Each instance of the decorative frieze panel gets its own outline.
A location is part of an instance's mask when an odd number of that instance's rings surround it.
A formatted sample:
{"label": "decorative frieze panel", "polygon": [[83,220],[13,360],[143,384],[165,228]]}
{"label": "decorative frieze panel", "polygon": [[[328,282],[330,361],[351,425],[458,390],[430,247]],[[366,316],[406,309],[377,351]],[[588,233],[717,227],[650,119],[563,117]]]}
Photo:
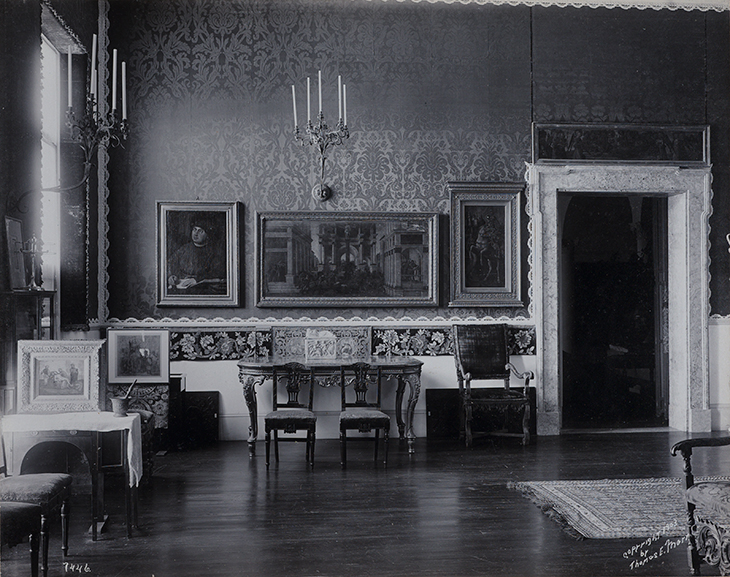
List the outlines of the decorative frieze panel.
{"label": "decorative frieze panel", "polygon": [[[257,329],[234,331],[208,330],[202,329],[194,331],[170,331],[170,361],[197,360],[237,360],[268,355],[306,357],[307,326],[285,327],[273,326],[271,330]],[[453,355],[453,346],[450,326],[430,327],[371,328],[367,327],[327,327],[327,331],[333,335],[336,341],[336,358],[360,358],[372,355],[421,356],[444,356]],[[534,326],[507,326],[509,355],[536,355],[536,332]]]}
{"label": "decorative frieze panel", "polygon": [[[423,356],[432,356],[453,355],[453,344],[451,327],[424,327],[422,328],[373,328],[372,352],[376,355]],[[509,355],[536,355],[536,349],[535,330],[534,326],[512,326],[507,328]]]}
{"label": "decorative frieze panel", "polygon": [[170,361],[197,360],[239,360],[259,356],[265,356],[271,354],[271,333],[267,330],[250,329],[221,331],[222,330],[206,330],[202,329],[194,331],[170,331]]}

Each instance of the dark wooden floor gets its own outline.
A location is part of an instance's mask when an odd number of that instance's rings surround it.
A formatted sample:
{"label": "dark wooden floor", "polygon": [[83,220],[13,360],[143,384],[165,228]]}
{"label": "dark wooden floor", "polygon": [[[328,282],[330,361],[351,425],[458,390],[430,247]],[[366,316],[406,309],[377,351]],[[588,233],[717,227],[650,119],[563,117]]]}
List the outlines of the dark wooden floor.
{"label": "dark wooden floor", "polygon": [[[373,469],[369,444],[351,444],[348,470],[340,471],[337,440],[318,440],[315,471],[305,469],[303,444],[282,444],[280,464],[266,471],[261,441],[256,458],[249,460],[245,442],[229,442],[203,449],[157,456],[153,484],[141,491],[140,529],[131,540],[125,539],[121,502],[110,495],[107,504],[111,522],[96,544],[84,532],[88,512],[85,499],[74,508],[68,562],[76,565],[64,567],[56,525],[52,543],[49,575],[82,574],[92,576],[253,576],[257,577],[308,576],[544,576],[688,575],[683,546],[634,571],[622,554],[639,540],[575,540],[526,499],[505,487],[508,480],[585,479],[681,476],[681,459],[670,457],[669,448],[686,434],[666,431],[646,433],[573,434],[541,439],[524,449],[510,440],[495,444],[487,441],[470,450],[450,442],[429,443],[419,438],[416,455],[408,455],[405,445],[393,443],[388,470]],[[730,451],[711,450],[696,454],[696,471],[701,474],[727,474],[730,469]],[[2,551],[2,577],[27,576],[27,547],[23,545]],[[111,495],[118,482],[112,479],[106,488]]]}

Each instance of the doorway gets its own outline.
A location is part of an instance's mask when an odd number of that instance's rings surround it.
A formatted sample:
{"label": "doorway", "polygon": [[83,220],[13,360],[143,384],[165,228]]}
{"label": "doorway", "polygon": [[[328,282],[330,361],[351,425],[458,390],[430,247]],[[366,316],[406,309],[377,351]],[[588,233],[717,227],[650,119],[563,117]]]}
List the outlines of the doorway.
{"label": "doorway", "polygon": [[660,320],[666,316],[667,270],[666,197],[585,193],[579,194],[559,193],[558,201],[563,217],[560,254],[560,332],[563,390],[563,427],[568,428],[617,428],[663,426],[668,424],[667,377],[664,328]]}
{"label": "doorway", "polygon": [[709,318],[709,218],[712,211],[710,165],[686,167],[632,163],[531,163],[526,174],[528,183],[528,211],[533,242],[529,260],[532,286],[530,308],[535,320],[536,338],[537,435],[559,435],[563,427],[563,390],[561,329],[560,268],[561,239],[564,211],[558,200],[566,194],[617,194],[665,198],[666,203],[667,275],[666,313],[661,320],[665,337],[661,347],[671,361],[667,367],[668,426],[678,430],[696,432],[712,431],[712,417],[710,407],[708,322]]}

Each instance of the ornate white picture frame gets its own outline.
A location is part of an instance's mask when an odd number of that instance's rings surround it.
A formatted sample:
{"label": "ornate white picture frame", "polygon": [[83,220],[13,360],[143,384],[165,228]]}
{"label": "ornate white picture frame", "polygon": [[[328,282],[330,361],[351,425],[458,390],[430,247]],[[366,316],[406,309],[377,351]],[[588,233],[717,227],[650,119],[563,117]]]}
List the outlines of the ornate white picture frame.
{"label": "ornate white picture frame", "polygon": [[104,369],[104,349],[106,340],[19,340],[18,345],[18,390],[17,413],[51,413],[93,411],[103,410],[105,402],[105,387],[106,373]]}

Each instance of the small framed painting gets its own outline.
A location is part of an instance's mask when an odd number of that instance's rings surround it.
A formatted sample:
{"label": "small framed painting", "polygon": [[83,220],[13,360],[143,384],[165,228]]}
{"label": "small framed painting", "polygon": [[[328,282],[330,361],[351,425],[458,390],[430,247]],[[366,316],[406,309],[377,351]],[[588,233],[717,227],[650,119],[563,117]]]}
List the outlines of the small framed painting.
{"label": "small framed painting", "polygon": [[17,413],[53,413],[103,410],[105,400],[103,392],[105,388],[104,355],[105,340],[69,340],[65,341],[43,340],[19,340],[18,345],[18,392]]}
{"label": "small framed painting", "polygon": [[5,226],[7,245],[9,264],[9,271],[10,287],[13,289],[27,288],[26,272],[24,254],[22,253],[23,245],[22,223],[20,220],[10,217],[5,217]]}
{"label": "small framed painting", "polygon": [[165,330],[143,330],[109,329],[107,334],[109,353],[109,361],[108,366],[110,383],[130,383],[136,380],[139,383],[169,383],[169,332]]}
{"label": "small framed painting", "polygon": [[520,197],[525,185],[513,183],[450,182],[451,204],[451,236],[452,248],[451,271],[452,292],[449,306],[456,307],[467,306],[472,307],[479,306],[502,307],[522,306],[520,287],[520,221],[519,217]]}
{"label": "small framed painting", "polygon": [[239,250],[239,220],[240,204],[236,202],[157,202],[158,222],[158,306],[198,307],[235,307],[239,305],[240,289]]}

